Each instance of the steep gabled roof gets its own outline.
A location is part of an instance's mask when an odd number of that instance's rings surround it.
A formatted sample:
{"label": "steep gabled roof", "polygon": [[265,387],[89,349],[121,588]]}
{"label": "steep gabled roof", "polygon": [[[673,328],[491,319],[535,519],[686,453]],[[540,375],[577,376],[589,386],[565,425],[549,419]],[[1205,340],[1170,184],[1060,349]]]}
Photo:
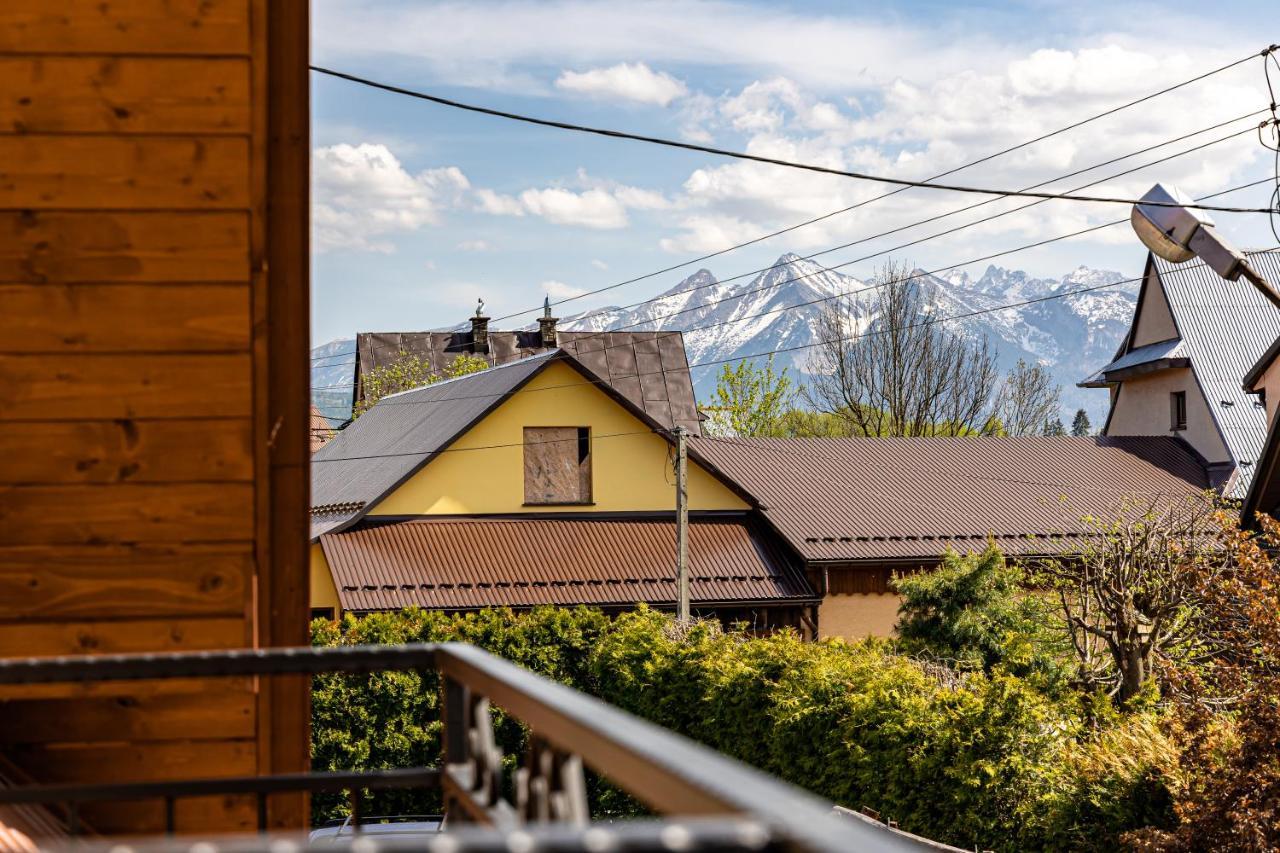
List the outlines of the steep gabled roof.
{"label": "steep gabled roof", "polygon": [[[1280,311],[1247,280],[1227,281],[1199,262],[1175,265],[1156,257],[1154,265],[1192,369],[1227,449],[1239,467],[1227,494],[1242,498],[1248,489],[1267,435],[1267,416],[1243,388],[1241,383],[1280,334]],[[1280,282],[1280,255],[1273,251],[1247,252],[1251,264],[1270,282]]]}
{"label": "steep gabled roof", "polygon": [[[679,331],[602,332],[556,331],[557,347],[575,356],[590,371],[603,379],[665,427],[683,426],[693,435],[699,435],[701,427],[682,335]],[[472,331],[460,332],[361,332],[356,339],[356,382],[361,394],[363,378],[373,369],[393,362],[402,351],[417,356],[440,373],[455,358],[475,352]],[[523,330],[488,332],[488,353],[481,355],[496,366],[555,350],[542,346],[540,332]]]}
{"label": "steep gabled roof", "polygon": [[[311,535],[313,540],[322,534],[344,530],[365,516],[374,506],[552,363],[564,363],[669,443],[671,430],[611,383],[591,371],[574,356],[562,350],[554,350],[381,399],[312,456]],[[750,496],[741,487],[695,453],[690,456],[733,491],[750,502]]]}
{"label": "steep gabled roof", "polygon": [[1210,485],[1203,460],[1177,437],[1034,437],[739,439],[698,438],[689,443],[757,497],[765,517],[805,559],[823,561],[934,560],[949,546],[961,551],[982,549],[989,535],[1009,554],[1053,554],[1071,547],[1092,530],[1079,520],[1086,515],[1113,516],[1127,500],[1159,503],[1193,498]]}
{"label": "steep gabled roof", "polygon": [[1181,339],[1177,338],[1150,344],[1127,351],[1086,379],[1078,383],[1079,387],[1107,387],[1136,375],[1174,367],[1186,367],[1189,363],[1185,346]]}

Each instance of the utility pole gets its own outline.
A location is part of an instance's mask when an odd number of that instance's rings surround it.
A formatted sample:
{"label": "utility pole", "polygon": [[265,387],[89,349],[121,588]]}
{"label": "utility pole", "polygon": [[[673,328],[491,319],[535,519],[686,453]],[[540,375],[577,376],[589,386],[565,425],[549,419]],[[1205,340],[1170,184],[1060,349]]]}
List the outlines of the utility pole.
{"label": "utility pole", "polygon": [[688,518],[687,495],[687,432],[684,427],[678,426],[673,430],[676,437],[676,458],[675,463],[676,485],[676,567],[677,589],[677,617],[681,624],[687,624],[690,620],[690,596],[688,562]]}

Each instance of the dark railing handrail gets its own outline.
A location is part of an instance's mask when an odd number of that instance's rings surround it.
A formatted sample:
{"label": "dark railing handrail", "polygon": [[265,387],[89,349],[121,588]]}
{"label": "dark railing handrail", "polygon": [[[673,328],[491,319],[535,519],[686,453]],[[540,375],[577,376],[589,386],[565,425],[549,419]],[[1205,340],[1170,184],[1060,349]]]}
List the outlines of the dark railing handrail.
{"label": "dark railing handrail", "polygon": [[[571,753],[660,813],[671,815],[745,817],[769,826],[800,849],[815,851],[918,851],[926,849],[917,838],[894,832],[871,820],[833,814],[830,803],[679,735],[464,643],[375,646],[298,647],[268,649],[83,656],[0,660],[0,684],[352,672],[436,669],[450,682],[487,699],[528,725],[540,738],[567,753]],[[467,769],[450,764],[448,728],[453,725],[446,696],[445,780],[447,788],[453,772]],[[474,781],[462,773],[454,783],[465,787]],[[0,789],[1,804],[7,792]]]}

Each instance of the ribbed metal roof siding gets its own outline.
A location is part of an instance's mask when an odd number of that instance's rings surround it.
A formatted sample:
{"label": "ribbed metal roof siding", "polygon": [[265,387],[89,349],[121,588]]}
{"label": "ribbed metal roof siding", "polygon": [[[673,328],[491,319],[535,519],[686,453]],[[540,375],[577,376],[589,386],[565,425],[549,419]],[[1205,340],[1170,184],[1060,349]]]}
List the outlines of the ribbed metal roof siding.
{"label": "ribbed metal roof siding", "polygon": [[558,353],[554,351],[400,394],[381,401],[316,452],[312,458],[312,507],[351,503],[372,503],[414,470],[423,460],[435,453],[484,412]]}
{"label": "ribbed metal roof siding", "polygon": [[1134,349],[1125,354],[1099,370],[1086,381],[1090,381],[1103,378],[1106,373],[1165,359],[1185,357],[1187,353],[1183,342],[1177,339],[1162,341]]}
{"label": "ribbed metal roof siding", "polygon": [[[1239,466],[1228,495],[1241,498],[1246,494],[1268,433],[1266,413],[1241,386],[1246,375],[1280,333],[1280,311],[1244,278],[1234,282],[1223,279],[1201,263],[1172,264],[1157,258],[1156,268],[1194,372],[1205,393],[1208,405],[1223,435],[1229,452]],[[1271,284],[1280,285],[1280,255],[1274,252],[1248,252],[1251,263]]]}
{"label": "ribbed metal roof siding", "polygon": [[693,439],[690,445],[761,501],[766,516],[807,560],[934,559],[950,545],[960,551],[981,549],[990,534],[1010,553],[1056,553],[1070,543],[1051,537],[1089,532],[1078,520],[1086,514],[1111,516],[1125,499],[1168,500],[1194,495],[1210,484],[1199,459],[1175,438],[974,437],[962,438],[742,439]]}
{"label": "ribbed metal roof siding", "polygon": [[[488,606],[673,604],[675,597],[674,558],[675,528],[671,519],[424,519],[374,526],[321,537],[343,609],[359,611],[397,609],[414,605],[435,609],[464,609]],[[815,597],[804,578],[769,535],[744,518],[692,519],[690,529],[691,599],[705,603],[804,601]]]}
{"label": "ribbed metal roof siding", "polygon": [[[557,331],[557,345],[577,358],[590,371],[609,384],[666,428],[681,424],[694,435],[700,434],[700,423],[682,333],[675,331],[601,332]],[[360,333],[355,344],[359,354],[359,369],[363,377],[376,368],[393,362],[402,351],[417,355],[439,372],[456,357],[473,352],[472,332]],[[542,346],[539,331],[490,331],[488,359],[496,366],[552,351]]]}

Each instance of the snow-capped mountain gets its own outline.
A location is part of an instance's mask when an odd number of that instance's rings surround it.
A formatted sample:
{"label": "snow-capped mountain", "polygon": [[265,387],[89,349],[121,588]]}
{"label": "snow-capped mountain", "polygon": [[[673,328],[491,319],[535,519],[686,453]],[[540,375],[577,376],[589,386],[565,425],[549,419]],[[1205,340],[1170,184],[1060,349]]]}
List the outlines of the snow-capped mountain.
{"label": "snow-capped mountain", "polygon": [[[1076,388],[1074,383],[1112,358],[1132,317],[1137,288],[1133,283],[1111,287],[1125,278],[1119,273],[1081,267],[1060,279],[1036,279],[1023,272],[990,266],[978,279],[956,272],[944,278],[917,272],[936,292],[930,315],[958,317],[956,324],[968,336],[987,335],[1005,371],[1020,358],[1046,365],[1061,384],[1065,424],[1076,408],[1084,407],[1096,425],[1106,417],[1107,395]],[[602,308],[560,320],[560,329],[598,331],[612,329],[683,330],[690,364],[717,362],[769,351],[780,351],[776,361],[802,380],[811,363],[818,318],[835,296],[853,299],[855,314],[864,310],[869,324],[873,295],[867,283],[792,254],[785,254],[768,270],[747,281],[719,282],[710,270],[701,269],[652,301],[632,308]],[[700,399],[707,399],[714,388],[719,367],[694,370],[694,385]]]}
{"label": "snow-capped mountain", "polygon": [[[721,282],[707,269],[699,270],[655,298],[633,308],[603,307],[559,320],[562,330],[602,331],[611,329],[683,331],[690,364],[718,363],[692,372],[698,399],[709,400],[723,361],[778,350],[777,362],[802,381],[810,366],[821,312],[839,296],[855,300],[854,310],[870,324],[874,295],[868,283],[789,253],[782,256],[770,269],[748,280]],[[1120,273],[1080,267],[1060,279],[1037,279],[1024,272],[989,266],[978,279],[957,271],[941,277],[919,273],[936,293],[930,316],[958,317],[956,326],[972,337],[987,335],[1005,372],[1020,358],[1046,365],[1062,386],[1063,422],[1069,425],[1075,409],[1085,407],[1094,426],[1102,425],[1108,406],[1106,393],[1079,389],[1074,383],[1111,360],[1130,324],[1138,286],[1132,282],[1112,287],[1125,279]],[[326,413],[337,418],[350,410],[353,339],[339,339],[312,350],[313,401]]]}

